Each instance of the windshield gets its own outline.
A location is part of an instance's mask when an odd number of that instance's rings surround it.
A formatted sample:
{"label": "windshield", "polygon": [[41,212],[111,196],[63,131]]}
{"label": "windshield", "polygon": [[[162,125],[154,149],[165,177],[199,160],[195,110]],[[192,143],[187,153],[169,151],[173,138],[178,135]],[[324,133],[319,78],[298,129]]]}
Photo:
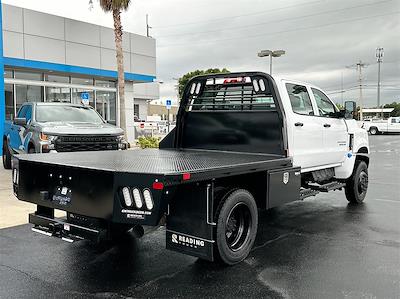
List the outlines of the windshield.
{"label": "windshield", "polygon": [[98,123],[102,123],[104,122],[98,114],[92,109],[87,107],[60,105],[38,105],[36,108],[36,122],[77,122]]}

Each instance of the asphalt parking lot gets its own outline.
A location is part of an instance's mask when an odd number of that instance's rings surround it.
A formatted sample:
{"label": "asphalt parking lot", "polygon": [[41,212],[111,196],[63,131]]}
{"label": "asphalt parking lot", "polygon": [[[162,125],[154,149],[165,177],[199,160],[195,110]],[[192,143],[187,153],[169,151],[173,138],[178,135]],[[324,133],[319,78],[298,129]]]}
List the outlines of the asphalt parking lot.
{"label": "asphalt parking lot", "polygon": [[[270,298],[400,298],[400,135],[370,137],[371,148],[370,183],[365,204],[358,206],[348,205],[343,192],[337,191],[261,213],[258,236],[255,247],[249,257],[242,263],[233,267],[223,267],[165,250],[164,228],[159,228],[150,232],[137,241],[133,236],[127,236],[124,241],[104,251],[100,251],[83,241],[70,244],[57,239],[32,233],[28,224],[0,229],[0,298],[56,298],[185,297],[227,297],[232,298],[247,297]],[[6,201],[1,201],[2,216],[7,214]],[[9,196],[1,181],[1,196]]]}

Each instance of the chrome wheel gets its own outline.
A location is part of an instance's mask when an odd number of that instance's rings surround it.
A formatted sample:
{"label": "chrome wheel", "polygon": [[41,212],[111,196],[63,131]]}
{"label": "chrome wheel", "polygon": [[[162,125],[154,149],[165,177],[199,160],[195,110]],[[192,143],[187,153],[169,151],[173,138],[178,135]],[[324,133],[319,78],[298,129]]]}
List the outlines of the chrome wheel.
{"label": "chrome wheel", "polygon": [[365,171],[361,171],[360,173],[357,187],[358,193],[360,196],[367,192],[368,186],[368,175]]}

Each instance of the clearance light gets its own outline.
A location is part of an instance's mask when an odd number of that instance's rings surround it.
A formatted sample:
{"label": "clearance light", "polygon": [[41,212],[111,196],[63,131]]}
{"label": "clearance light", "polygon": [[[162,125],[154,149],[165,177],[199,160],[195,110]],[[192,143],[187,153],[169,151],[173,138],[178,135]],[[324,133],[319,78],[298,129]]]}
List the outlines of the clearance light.
{"label": "clearance light", "polygon": [[184,181],[189,180],[190,180],[191,176],[191,174],[189,173],[183,173],[182,178]]}
{"label": "clearance light", "polygon": [[123,195],[126,206],[130,207],[131,205],[132,207],[132,199],[129,188],[128,187],[124,187],[122,190]]}
{"label": "clearance light", "polygon": [[164,188],[164,184],[161,182],[154,182],[152,186],[154,190],[162,190]]}
{"label": "clearance light", "polygon": [[142,209],[143,204],[141,196],[139,189],[135,188],[132,191],[136,207],[140,209],[141,207]]}
{"label": "clearance light", "polygon": [[154,205],[151,193],[149,189],[145,189],[143,192],[143,195],[146,206],[148,210],[152,210]]}

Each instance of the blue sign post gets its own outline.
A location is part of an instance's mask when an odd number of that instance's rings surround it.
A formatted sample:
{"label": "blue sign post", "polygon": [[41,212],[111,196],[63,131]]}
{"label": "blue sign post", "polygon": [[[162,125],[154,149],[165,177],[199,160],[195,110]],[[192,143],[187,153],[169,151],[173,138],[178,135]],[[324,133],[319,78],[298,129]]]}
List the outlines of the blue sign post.
{"label": "blue sign post", "polygon": [[89,104],[90,98],[90,94],[87,92],[82,92],[81,94],[81,98],[82,104],[87,105]]}
{"label": "blue sign post", "polygon": [[172,105],[172,101],[170,100],[166,100],[166,103],[167,113],[168,111],[167,116],[167,130],[169,134],[170,131],[170,110]]}
{"label": "blue sign post", "polygon": [[170,100],[166,100],[166,107],[168,110],[171,109],[172,103],[172,101]]}

